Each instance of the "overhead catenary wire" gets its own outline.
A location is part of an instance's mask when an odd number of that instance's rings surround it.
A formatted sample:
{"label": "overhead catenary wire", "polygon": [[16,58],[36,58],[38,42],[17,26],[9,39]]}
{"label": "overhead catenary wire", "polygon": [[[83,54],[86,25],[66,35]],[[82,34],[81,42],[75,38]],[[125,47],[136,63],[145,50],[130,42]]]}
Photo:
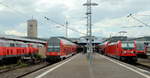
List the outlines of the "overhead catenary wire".
{"label": "overhead catenary wire", "polygon": [[145,27],[141,25],[137,26],[124,26],[120,28],[130,28],[141,27]]}
{"label": "overhead catenary wire", "polygon": [[0,2],[3,3],[7,1],[10,1],[8,0],[1,0]]}
{"label": "overhead catenary wire", "polygon": [[[20,15],[25,18],[28,19],[29,17],[25,14],[11,7],[4,3],[3,2],[5,1],[1,1],[0,4],[1,5],[10,9],[16,13],[16,14]],[[67,27],[65,25],[58,23],[55,21],[49,18],[46,19],[57,24],[63,27]],[[86,34],[79,31],[69,27],[67,28],[75,32],[77,32],[81,34],[85,34],[84,35]],[[41,24],[43,24],[42,22]]]}
{"label": "overhead catenary wire", "polygon": [[10,9],[20,15],[24,17],[24,18],[28,18],[28,16],[17,10],[7,5],[2,2],[0,2],[0,5],[4,6]]}
{"label": "overhead catenary wire", "polygon": [[[59,23],[54,20],[47,17],[44,17],[45,19],[54,23],[60,25],[58,26],[66,27],[65,25]],[[86,35],[86,34],[74,29],[69,27],[67,27],[69,29],[75,32],[79,32],[78,33]]]}
{"label": "overhead catenary wire", "polygon": [[139,22],[148,27],[150,27],[150,25],[147,24],[140,20],[136,18],[131,14],[130,14],[126,17],[131,17],[135,20]]}
{"label": "overhead catenary wire", "polygon": [[[1,5],[10,9],[16,13],[17,14],[25,18],[25,19],[29,19],[31,17],[27,15],[11,7],[6,4],[3,3],[6,1],[1,1],[0,4]],[[45,23],[43,22],[39,22],[41,25]],[[33,20],[33,15],[32,18]]]}
{"label": "overhead catenary wire", "polygon": [[132,16],[131,15],[132,18],[145,25],[146,26],[150,27],[150,25],[147,24],[136,18]]}

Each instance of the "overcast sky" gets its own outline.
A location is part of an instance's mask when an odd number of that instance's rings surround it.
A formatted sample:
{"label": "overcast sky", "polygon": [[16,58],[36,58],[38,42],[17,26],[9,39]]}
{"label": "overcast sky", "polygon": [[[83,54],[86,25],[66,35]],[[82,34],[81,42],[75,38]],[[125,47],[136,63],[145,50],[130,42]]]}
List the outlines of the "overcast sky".
{"label": "overcast sky", "polygon": [[[2,4],[0,4],[0,34],[13,35],[22,36],[26,36],[27,26],[26,21],[29,19],[33,18],[38,20],[38,36],[41,37],[47,38],[51,36],[64,36],[65,34],[64,28],[50,21],[45,20],[44,18],[45,16],[50,18],[56,21],[61,24],[64,24],[67,19],[69,22],[69,27],[70,27],[81,32],[86,33],[86,21],[85,17],[86,7],[82,6],[86,1],[87,0],[1,0]],[[145,23],[150,25],[150,0],[93,0],[91,1],[99,4],[99,6],[93,7],[93,13],[92,17],[93,23],[93,34],[94,36],[103,37],[109,37],[110,35],[114,36],[115,35],[119,35],[118,32],[121,31],[127,31],[127,34],[124,34],[130,37],[134,37],[149,36],[150,34],[150,27],[147,27],[130,17],[128,19],[127,17],[131,12],[135,18],[139,19]],[[70,30],[69,31],[69,37],[79,37],[84,35]],[[133,26],[145,26],[143,27],[131,27]],[[124,28],[127,27],[129,28]]]}

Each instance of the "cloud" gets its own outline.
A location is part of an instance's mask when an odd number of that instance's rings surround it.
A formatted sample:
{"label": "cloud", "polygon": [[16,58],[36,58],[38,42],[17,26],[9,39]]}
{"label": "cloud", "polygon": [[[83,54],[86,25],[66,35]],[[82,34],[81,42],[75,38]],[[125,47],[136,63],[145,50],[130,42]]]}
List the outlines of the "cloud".
{"label": "cloud", "polygon": [[[52,19],[61,24],[65,24],[65,21],[68,20],[69,22],[69,26],[74,29],[84,33],[86,32],[86,21],[85,17],[86,9],[87,8],[82,5],[87,1],[83,0],[50,0],[21,0],[13,0],[11,1],[7,0],[3,3],[7,5],[11,8],[0,5],[0,29],[2,33],[11,34],[10,32],[12,32],[17,35],[25,35],[27,28],[26,22],[27,20],[32,18],[32,17],[38,20],[38,31],[39,37],[43,37],[48,38],[51,36],[64,36],[65,34],[65,30],[63,27],[57,28],[58,24],[56,24],[50,21],[45,20],[43,17],[46,16]],[[144,22],[149,24],[150,17],[146,16],[147,17],[141,16],[137,16],[143,14],[150,14],[149,5],[150,1],[148,0],[96,0],[92,2],[95,2],[99,4],[99,6],[93,7],[92,11],[93,13],[92,17],[93,25],[93,35],[98,36],[110,37],[110,34],[115,35],[119,35],[118,32],[122,30],[126,30],[129,33],[125,35],[134,36],[148,35],[149,32],[147,28],[121,28],[123,26],[130,26],[128,27],[134,26],[143,25],[131,18],[126,18],[126,16],[130,13],[134,13],[136,17]],[[72,37],[78,37],[83,36],[83,35],[70,30],[69,32],[69,36]],[[139,33],[136,33],[138,29],[140,29],[141,30],[137,32]],[[146,31],[142,33],[145,29]]]}
{"label": "cloud", "polygon": [[[94,24],[93,28],[93,32],[94,32],[96,36],[99,31],[99,33],[102,32],[101,35],[101,36],[105,36],[108,37],[112,32],[114,36],[117,35],[119,35],[119,33],[117,32],[122,31],[127,31],[128,33],[124,35],[126,35],[130,37],[135,37],[148,36],[150,32],[148,29],[150,27],[148,27],[134,19],[130,17],[130,18],[125,17],[127,16],[121,16],[123,17],[112,18],[108,18],[100,21]],[[148,16],[150,12],[150,11],[145,11],[141,12],[138,12],[133,15],[136,18],[142,21],[147,24],[149,24],[149,22],[150,18]],[[143,26],[143,28],[137,27],[134,26]],[[126,27],[128,28],[125,28]]]}
{"label": "cloud", "polygon": [[6,35],[10,35],[21,36],[26,36],[26,33],[15,31],[17,30],[8,30],[4,32]]}

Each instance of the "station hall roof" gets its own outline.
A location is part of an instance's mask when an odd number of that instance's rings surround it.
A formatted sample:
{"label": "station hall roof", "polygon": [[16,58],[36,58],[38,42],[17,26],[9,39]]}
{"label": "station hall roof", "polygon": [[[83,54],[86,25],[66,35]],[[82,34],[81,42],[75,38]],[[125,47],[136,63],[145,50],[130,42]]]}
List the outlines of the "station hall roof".
{"label": "station hall roof", "polygon": [[0,35],[0,39],[12,40],[19,41],[27,42],[40,43],[46,43],[46,40],[44,39],[35,38],[33,39],[34,38],[22,37],[17,36],[5,35]]}

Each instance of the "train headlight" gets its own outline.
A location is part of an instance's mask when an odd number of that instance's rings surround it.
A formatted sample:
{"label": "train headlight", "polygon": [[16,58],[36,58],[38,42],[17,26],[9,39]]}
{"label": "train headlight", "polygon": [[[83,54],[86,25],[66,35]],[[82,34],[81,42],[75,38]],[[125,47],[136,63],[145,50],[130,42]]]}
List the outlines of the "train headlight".
{"label": "train headlight", "polygon": [[125,51],[123,51],[123,53],[128,53]]}
{"label": "train headlight", "polygon": [[57,54],[60,55],[60,53]]}
{"label": "train headlight", "polygon": [[132,51],[129,53],[134,53],[134,51]]}

